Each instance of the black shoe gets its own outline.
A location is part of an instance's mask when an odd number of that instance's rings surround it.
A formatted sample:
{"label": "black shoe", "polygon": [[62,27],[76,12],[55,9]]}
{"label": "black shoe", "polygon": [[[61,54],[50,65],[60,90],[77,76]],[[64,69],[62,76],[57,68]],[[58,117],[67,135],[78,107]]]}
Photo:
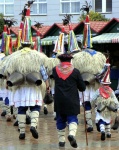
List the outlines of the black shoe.
{"label": "black shoe", "polygon": [[12,125],[17,126],[18,126],[18,120]]}
{"label": "black shoe", "polygon": [[25,138],[25,133],[20,133],[19,138],[19,139],[24,140]]}
{"label": "black shoe", "polygon": [[20,129],[18,127],[18,132],[20,132]]}
{"label": "black shoe", "polygon": [[38,139],[38,133],[35,127],[31,127],[30,130],[32,134],[32,136],[36,139]]}
{"label": "black shoe", "polygon": [[59,142],[59,147],[65,147],[65,142]]}
{"label": "black shoe", "polygon": [[116,130],[118,129],[119,125],[118,117],[116,117],[115,120],[114,124],[111,128],[111,129]]}
{"label": "black shoe", "polygon": [[46,107],[44,107],[44,114],[47,115],[48,113],[48,111]]}
{"label": "black shoe", "polygon": [[96,123],[96,127],[98,132],[100,132],[100,128],[98,123]]}
{"label": "black shoe", "polygon": [[101,132],[101,140],[104,141],[105,139],[105,132]]}
{"label": "black shoe", "polygon": [[75,148],[77,148],[78,147],[75,139],[74,136],[70,135],[69,134],[68,139],[69,141],[71,146]]}
{"label": "black shoe", "polygon": [[1,114],[1,116],[5,116],[6,115],[6,111],[3,111]]}
{"label": "black shoe", "polygon": [[111,134],[107,134],[107,138],[111,138]]}
{"label": "black shoe", "polygon": [[111,128],[111,129],[116,130],[118,129],[119,125],[118,123],[115,123]]}
{"label": "black shoe", "polygon": [[31,118],[28,116],[26,116],[26,124],[31,124]]}
{"label": "black shoe", "polygon": [[88,127],[87,130],[87,132],[92,132],[93,131],[93,127]]}

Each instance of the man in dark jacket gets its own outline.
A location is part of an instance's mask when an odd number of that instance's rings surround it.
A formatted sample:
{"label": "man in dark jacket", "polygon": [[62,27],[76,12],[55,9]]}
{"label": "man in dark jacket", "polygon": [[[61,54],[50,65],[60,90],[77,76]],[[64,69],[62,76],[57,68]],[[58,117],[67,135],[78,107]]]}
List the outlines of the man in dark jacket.
{"label": "man in dark jacket", "polygon": [[79,71],[80,70],[75,69],[71,63],[71,59],[74,58],[69,54],[63,54],[58,56],[59,60],[60,58],[60,64],[53,68],[53,75],[55,82],[55,89],[54,106],[54,110],[56,113],[56,124],[58,132],[59,141],[59,145],[60,147],[64,147],[65,145],[65,129],[68,123],[69,132],[68,139],[72,147],[77,148],[77,145],[75,137],[77,129],[78,120],[77,116],[80,112],[80,103],[79,99],[78,90],[81,91],[85,91],[85,89],[86,87],[84,82]]}

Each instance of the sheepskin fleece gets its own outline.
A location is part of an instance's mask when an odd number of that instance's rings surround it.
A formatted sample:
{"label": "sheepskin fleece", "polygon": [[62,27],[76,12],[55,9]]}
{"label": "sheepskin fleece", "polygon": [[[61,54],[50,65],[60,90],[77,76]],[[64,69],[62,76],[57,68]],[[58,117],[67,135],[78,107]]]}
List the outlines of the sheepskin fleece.
{"label": "sheepskin fleece", "polygon": [[39,72],[41,64],[45,64],[43,63],[47,60],[44,60],[49,58],[44,54],[34,50],[32,50],[29,48],[23,48],[22,50],[14,52],[14,53],[9,56],[9,59],[7,59],[6,64],[6,66],[4,72],[6,75],[11,74],[15,71],[19,72],[23,74],[26,74],[32,72]]}
{"label": "sheepskin fleece", "polygon": [[[31,50],[30,48],[24,48],[21,50],[17,51],[12,54],[8,56],[4,62],[5,66],[4,70],[4,74],[8,77],[7,78],[14,72],[19,72],[25,75],[32,72],[40,72],[40,68],[41,64],[45,64],[48,58],[45,54],[42,53],[35,50]],[[44,95],[45,97],[46,87],[45,83],[42,79],[42,84],[39,86],[34,85],[32,84],[28,84],[26,81],[24,84],[17,86],[9,87],[8,90],[9,92],[8,96],[10,101],[10,105],[15,105],[15,107],[24,106],[32,106],[36,105],[36,104],[41,106],[43,101]]]}
{"label": "sheepskin fleece", "polygon": [[93,56],[88,53],[89,52],[81,51],[83,52],[79,52],[73,55],[72,63],[76,69],[77,68],[80,72],[81,73],[88,72],[92,74],[96,74],[101,72],[103,68],[105,63],[106,63],[106,57],[100,52],[98,52],[94,55]]}

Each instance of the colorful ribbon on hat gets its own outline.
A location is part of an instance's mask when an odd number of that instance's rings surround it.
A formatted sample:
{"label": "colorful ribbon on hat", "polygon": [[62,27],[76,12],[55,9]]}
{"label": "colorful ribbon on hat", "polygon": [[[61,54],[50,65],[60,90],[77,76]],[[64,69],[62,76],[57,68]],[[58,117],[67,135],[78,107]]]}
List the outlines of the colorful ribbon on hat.
{"label": "colorful ribbon on hat", "polygon": [[39,51],[37,52],[42,52],[41,45],[41,40],[39,34],[36,38],[35,45],[34,46],[35,50]]}
{"label": "colorful ribbon on hat", "polygon": [[15,45],[18,50],[21,45],[22,32],[22,29],[19,29],[18,31],[18,35],[16,41],[16,45]]}
{"label": "colorful ribbon on hat", "polygon": [[31,29],[31,21],[29,17],[25,17],[24,27],[23,28],[22,41],[23,42],[27,41],[32,42],[32,38]]}
{"label": "colorful ribbon on hat", "polygon": [[55,43],[55,47],[53,51],[53,52],[58,53],[62,53],[63,55],[64,51],[64,34],[65,33],[61,32]]}
{"label": "colorful ribbon on hat", "polygon": [[37,51],[40,52],[41,52],[41,41],[40,36],[37,36],[36,39]]}
{"label": "colorful ribbon on hat", "polygon": [[7,35],[7,32],[3,32],[2,34],[2,38],[1,47],[2,51],[5,52],[5,43]]}
{"label": "colorful ribbon on hat", "polygon": [[69,49],[71,53],[72,52],[76,50],[79,50],[79,48],[76,37],[73,30],[71,30],[69,31],[68,42],[68,51]]}
{"label": "colorful ribbon on hat", "polygon": [[12,54],[12,40],[11,35],[7,35],[5,41],[5,55],[9,55]]}
{"label": "colorful ribbon on hat", "polygon": [[92,47],[91,34],[90,26],[89,19],[89,15],[87,15],[86,18],[84,26],[83,37],[83,44],[84,48],[91,48]]}

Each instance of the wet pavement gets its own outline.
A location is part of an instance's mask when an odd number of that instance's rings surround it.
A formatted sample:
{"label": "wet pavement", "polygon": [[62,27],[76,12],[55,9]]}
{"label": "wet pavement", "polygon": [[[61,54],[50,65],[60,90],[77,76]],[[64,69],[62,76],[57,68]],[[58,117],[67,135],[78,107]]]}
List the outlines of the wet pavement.
{"label": "wet pavement", "polygon": [[[67,139],[66,137],[66,142],[65,148],[59,148],[58,145],[58,140],[55,122],[52,109],[52,106],[48,106],[48,111],[50,112],[46,115],[44,115],[43,111],[43,107],[40,113],[39,120],[38,129],[39,135],[39,139],[37,139],[37,140],[33,138],[29,130],[30,130],[30,125],[26,125],[26,139],[24,140],[19,140],[19,136],[18,127],[14,127],[13,124],[15,121],[15,119],[14,118],[12,122],[6,122],[6,121],[5,117],[1,117],[0,115],[0,150],[74,150],[74,148],[71,147]],[[84,120],[83,109],[81,109],[81,113],[79,116],[79,124],[77,133],[76,137],[78,146],[79,147],[75,149],[77,150],[119,150],[119,129],[117,130],[113,130],[111,131],[112,135],[112,137],[105,140],[106,141],[101,141],[100,138],[100,133],[96,130],[95,123],[94,126],[94,130],[92,133],[88,133],[88,145],[87,147],[86,141]],[[68,132],[68,130],[66,130],[66,136],[67,138]],[[93,114],[93,121],[94,123],[94,118],[95,116],[93,112]]]}

